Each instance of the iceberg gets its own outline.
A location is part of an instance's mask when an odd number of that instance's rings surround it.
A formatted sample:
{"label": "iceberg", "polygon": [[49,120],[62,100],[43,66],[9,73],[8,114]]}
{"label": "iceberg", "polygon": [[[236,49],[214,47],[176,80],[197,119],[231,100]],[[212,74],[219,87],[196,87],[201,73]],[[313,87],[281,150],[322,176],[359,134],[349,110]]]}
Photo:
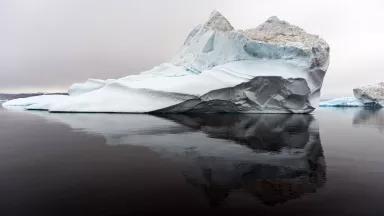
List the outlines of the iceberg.
{"label": "iceberg", "polygon": [[329,47],[327,43],[316,35],[309,34],[302,29],[276,17],[272,17],[262,24],[255,28],[244,30],[236,30],[224,16],[218,12],[214,10],[207,22],[194,28],[188,36],[181,48],[171,61],[135,75],[131,75],[118,79],[101,80],[97,79],[90,79],[86,82],[73,84],[68,91],[69,96],[53,97],[39,97],[8,101],[2,105],[9,108],[15,106],[27,109],[34,109],[47,110],[51,112],[93,112],[116,113],[185,112],[200,112],[204,113],[223,112],[258,113],[308,113],[313,111],[318,105],[321,87],[329,62]]}
{"label": "iceberg", "polygon": [[323,107],[362,107],[377,108],[384,107],[384,82],[381,82],[381,83],[354,88],[353,91],[354,97],[348,97],[338,98],[330,100],[320,102],[320,106]]}
{"label": "iceberg", "polygon": [[362,102],[357,99],[353,97],[343,97],[341,98],[337,98],[320,102],[320,107],[363,107],[364,105]]}
{"label": "iceberg", "polygon": [[384,82],[380,82],[380,83],[369,85],[364,86],[353,89],[354,96],[360,101],[366,105],[366,106],[375,107],[384,107]]}

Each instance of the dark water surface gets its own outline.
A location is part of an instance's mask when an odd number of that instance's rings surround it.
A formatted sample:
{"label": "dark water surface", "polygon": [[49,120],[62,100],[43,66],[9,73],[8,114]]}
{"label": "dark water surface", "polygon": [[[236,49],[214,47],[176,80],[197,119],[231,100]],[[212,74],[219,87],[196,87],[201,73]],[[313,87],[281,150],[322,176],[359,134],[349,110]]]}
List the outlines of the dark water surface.
{"label": "dark water surface", "polygon": [[232,114],[198,115],[162,115],[82,114],[51,114],[43,112],[24,112],[0,110],[0,215],[5,216],[106,215],[158,215],[162,214],[175,215],[342,215],[384,215],[384,110],[341,109],[321,108],[312,115],[238,115]]}

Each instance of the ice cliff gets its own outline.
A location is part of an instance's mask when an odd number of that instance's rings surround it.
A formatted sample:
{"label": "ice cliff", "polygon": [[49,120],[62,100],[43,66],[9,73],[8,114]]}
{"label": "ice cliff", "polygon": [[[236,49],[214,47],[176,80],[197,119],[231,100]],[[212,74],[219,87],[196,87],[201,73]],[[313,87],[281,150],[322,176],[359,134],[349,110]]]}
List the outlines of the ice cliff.
{"label": "ice cliff", "polygon": [[255,28],[244,30],[235,30],[226,18],[218,12],[214,11],[207,22],[194,28],[188,36],[180,50],[170,62],[161,64],[148,71],[114,80],[103,80],[91,79],[83,83],[78,83],[71,86],[68,92],[70,96],[46,96],[7,101],[4,107],[21,106],[26,109],[39,109],[54,112],[120,112],[135,113],[158,112],[231,112],[254,113],[309,113],[317,107],[324,75],[328,67],[329,57],[329,47],[327,43],[316,35],[309,34],[299,27],[290,24],[275,17],[271,17],[267,21]]}

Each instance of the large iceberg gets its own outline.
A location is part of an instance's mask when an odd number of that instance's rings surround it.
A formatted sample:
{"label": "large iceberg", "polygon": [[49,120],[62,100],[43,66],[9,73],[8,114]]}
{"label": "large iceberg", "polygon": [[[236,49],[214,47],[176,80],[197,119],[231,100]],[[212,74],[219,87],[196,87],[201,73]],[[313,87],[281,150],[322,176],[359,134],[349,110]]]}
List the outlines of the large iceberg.
{"label": "large iceberg", "polygon": [[131,75],[118,79],[103,80],[91,79],[85,82],[72,85],[68,91],[69,95],[57,97],[53,95],[9,101],[4,104],[5,107],[20,106],[26,109],[36,109],[47,110],[51,112],[112,112],[135,113],[160,112],[231,112],[254,113],[309,113],[317,107],[323,79],[329,64],[329,47],[327,43],[316,35],[309,34],[299,27],[290,24],[275,17],[271,17],[267,21],[255,28],[246,30],[235,30],[225,17],[215,10],[207,22],[194,28],[188,36],[180,50],[171,61],[160,65],[136,75]]}

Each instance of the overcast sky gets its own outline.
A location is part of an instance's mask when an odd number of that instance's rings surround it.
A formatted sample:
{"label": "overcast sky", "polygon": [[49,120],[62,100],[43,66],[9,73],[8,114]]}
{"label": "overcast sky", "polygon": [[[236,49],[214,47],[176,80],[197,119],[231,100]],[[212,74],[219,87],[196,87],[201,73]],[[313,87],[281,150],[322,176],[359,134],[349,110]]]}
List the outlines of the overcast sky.
{"label": "overcast sky", "polygon": [[88,78],[116,78],[140,72],[170,59],[180,46],[191,29],[196,25],[205,21],[213,9],[219,10],[237,28],[254,28],[273,14],[303,28],[308,32],[318,34],[331,45],[331,64],[324,80],[323,97],[329,97],[351,94],[351,89],[359,85],[384,81],[384,0],[374,0],[355,1],[317,0],[192,0],[44,0],[0,0],[0,92],[63,91],[72,83],[84,81]]}

